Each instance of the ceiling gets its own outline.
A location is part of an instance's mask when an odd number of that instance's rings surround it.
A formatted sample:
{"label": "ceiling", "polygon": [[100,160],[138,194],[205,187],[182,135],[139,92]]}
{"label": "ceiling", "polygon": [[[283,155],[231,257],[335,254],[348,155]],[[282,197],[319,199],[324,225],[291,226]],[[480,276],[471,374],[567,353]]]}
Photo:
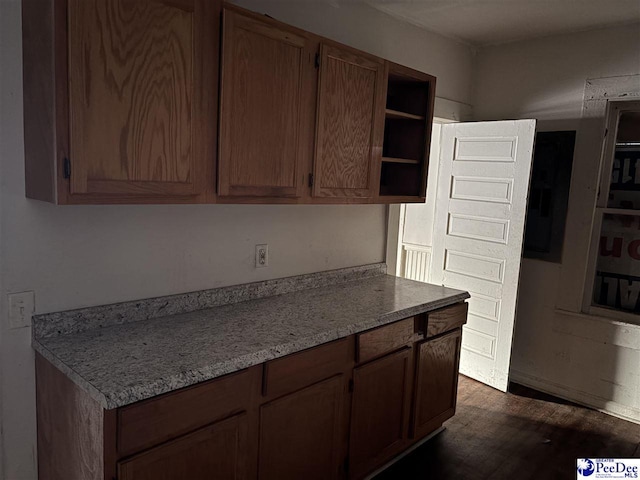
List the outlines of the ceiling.
{"label": "ceiling", "polygon": [[[364,0],[369,5],[394,17],[420,27],[475,46],[484,46],[564,33],[587,30],[627,23],[640,22],[640,0]],[[335,0],[331,3],[341,3]]]}

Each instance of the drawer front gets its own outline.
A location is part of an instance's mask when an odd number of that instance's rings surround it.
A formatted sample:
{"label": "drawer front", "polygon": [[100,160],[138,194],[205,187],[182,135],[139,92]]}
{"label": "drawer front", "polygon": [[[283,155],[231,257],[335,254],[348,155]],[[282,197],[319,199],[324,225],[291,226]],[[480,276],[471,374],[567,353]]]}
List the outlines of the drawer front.
{"label": "drawer front", "polygon": [[124,407],[118,410],[118,457],[121,458],[159,444],[246,409],[251,402],[259,393],[261,373],[262,367],[258,366],[198,385]]}
{"label": "drawer front", "polygon": [[278,359],[270,361],[265,364],[263,383],[263,395],[273,398],[299,389],[310,385],[342,372],[351,367],[353,362],[353,341],[352,336]]}
{"label": "drawer front", "polygon": [[427,333],[426,337],[429,338],[458,328],[465,324],[467,320],[468,303],[460,303],[431,313],[429,313],[427,323]]}
{"label": "drawer front", "polygon": [[415,333],[416,329],[415,325],[416,321],[414,317],[412,317],[362,333],[357,335],[357,362],[360,363],[368,361],[398,349],[410,343],[416,339]]}

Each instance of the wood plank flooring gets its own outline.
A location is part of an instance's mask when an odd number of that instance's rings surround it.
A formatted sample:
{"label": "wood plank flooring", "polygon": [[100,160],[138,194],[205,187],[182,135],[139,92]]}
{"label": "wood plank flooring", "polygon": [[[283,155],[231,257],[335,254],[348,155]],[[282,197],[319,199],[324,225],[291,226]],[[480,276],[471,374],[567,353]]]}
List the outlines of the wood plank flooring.
{"label": "wood plank flooring", "polygon": [[640,425],[623,420],[514,384],[507,395],[468,378],[461,376],[459,382],[457,415],[445,424],[446,430],[377,476],[376,480],[420,479],[425,480],[477,480],[576,479],[576,458],[611,457],[640,457]]}

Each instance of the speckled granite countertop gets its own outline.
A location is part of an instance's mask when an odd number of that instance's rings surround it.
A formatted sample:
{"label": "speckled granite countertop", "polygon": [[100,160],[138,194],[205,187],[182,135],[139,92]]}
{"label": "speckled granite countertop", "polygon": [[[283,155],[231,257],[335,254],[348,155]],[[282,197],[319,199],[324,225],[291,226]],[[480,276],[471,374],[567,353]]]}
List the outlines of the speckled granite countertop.
{"label": "speckled granite countertop", "polygon": [[160,317],[107,325],[63,334],[44,336],[37,334],[48,330],[35,323],[52,322],[46,315],[34,319],[33,348],[55,365],[107,409],[119,407],[210,379],[327,342],[388,323],[459,302],[469,297],[466,292],[404,279],[374,271],[347,281],[234,303]]}

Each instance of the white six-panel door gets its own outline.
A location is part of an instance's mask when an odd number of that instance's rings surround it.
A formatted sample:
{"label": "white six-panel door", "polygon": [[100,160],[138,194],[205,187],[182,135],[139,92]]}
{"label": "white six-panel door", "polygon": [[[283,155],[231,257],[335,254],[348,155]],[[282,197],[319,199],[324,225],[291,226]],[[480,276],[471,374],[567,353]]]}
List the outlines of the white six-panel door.
{"label": "white six-panel door", "polygon": [[503,391],[507,389],[523,239],[535,129],[535,120],[465,123],[443,125],[442,131],[430,282],[470,291],[468,322],[463,331],[460,372]]}

